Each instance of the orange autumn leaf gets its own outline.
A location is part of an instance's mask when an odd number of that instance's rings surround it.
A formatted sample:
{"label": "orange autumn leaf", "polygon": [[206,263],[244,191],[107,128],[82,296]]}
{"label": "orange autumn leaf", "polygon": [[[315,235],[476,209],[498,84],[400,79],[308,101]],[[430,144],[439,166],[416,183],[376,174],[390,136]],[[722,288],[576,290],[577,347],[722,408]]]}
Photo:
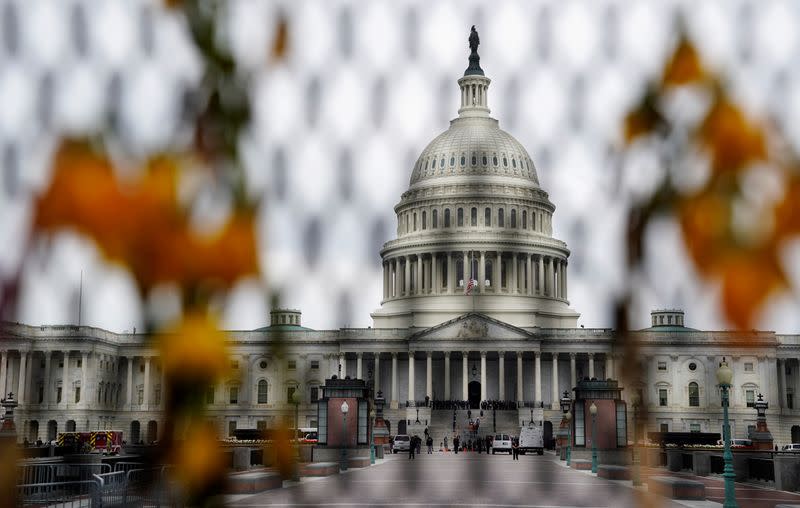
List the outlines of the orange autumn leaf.
{"label": "orange autumn leaf", "polygon": [[686,36],[682,36],[674,52],[667,63],[664,70],[662,81],[665,86],[684,85],[701,81],[707,76],[698,52]]}
{"label": "orange autumn leaf", "polygon": [[739,329],[749,329],[753,327],[756,314],[771,294],[786,287],[786,280],[778,263],[769,251],[750,253],[742,253],[726,261],[721,268],[722,302],[726,317]]}
{"label": "orange autumn leaf", "polygon": [[215,322],[205,314],[192,313],[186,316],[181,323],[171,329],[166,334],[158,336],[158,346],[165,373],[172,380],[179,379],[184,382],[188,381],[204,385],[212,383],[217,379],[224,377],[228,372],[228,352],[226,342],[226,335],[218,329]]}
{"label": "orange autumn leaf", "polygon": [[712,107],[700,128],[699,133],[700,139],[711,155],[713,172],[717,174],[736,171],[753,162],[766,159],[767,155],[766,144],[763,132],[749,121],[743,112],[738,107],[727,100],[719,99]]}
{"label": "orange autumn leaf", "polygon": [[272,43],[271,52],[271,56],[274,61],[281,60],[286,57],[288,50],[289,40],[288,27],[288,23],[285,17],[281,16],[278,21],[277,26],[276,33]]}
{"label": "orange autumn leaf", "polygon": [[678,217],[681,227],[685,244],[690,256],[698,268],[707,275],[714,271],[719,260],[724,254],[729,233],[730,215],[730,202],[719,195],[709,192],[685,199],[678,208]]}
{"label": "orange autumn leaf", "polygon": [[190,492],[201,490],[207,486],[215,483],[224,473],[224,455],[218,444],[216,431],[213,427],[202,423],[193,423],[187,431],[184,439],[176,443],[170,454],[169,463],[175,467],[169,469],[181,486]]}
{"label": "orange autumn leaf", "polygon": [[800,234],[800,180],[796,177],[790,181],[785,190],[782,200],[776,206],[774,211],[775,223],[775,235],[778,240],[790,235]]}
{"label": "orange autumn leaf", "polygon": [[651,91],[649,91],[637,108],[629,113],[625,118],[624,123],[624,135],[626,143],[630,143],[641,136],[653,134],[666,124],[663,117],[656,107],[656,101],[655,94]]}
{"label": "orange autumn leaf", "polygon": [[239,277],[258,273],[257,249],[254,228],[254,216],[251,210],[238,212],[218,231],[211,234],[202,234],[192,230],[185,213],[178,202],[176,184],[180,169],[177,161],[165,156],[155,158],[148,162],[139,178],[131,182],[118,182],[108,158],[92,150],[86,142],[66,140],[59,149],[54,160],[54,174],[50,186],[37,202],[34,226],[38,232],[73,229],[92,238],[107,258],[129,267],[143,292],[162,282],[178,282],[183,288],[210,284],[230,287]]}

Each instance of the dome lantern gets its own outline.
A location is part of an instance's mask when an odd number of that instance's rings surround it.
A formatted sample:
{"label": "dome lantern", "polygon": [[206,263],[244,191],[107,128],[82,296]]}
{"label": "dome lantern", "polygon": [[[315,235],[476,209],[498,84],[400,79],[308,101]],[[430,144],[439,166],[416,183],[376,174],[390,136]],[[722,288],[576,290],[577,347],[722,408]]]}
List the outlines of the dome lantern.
{"label": "dome lantern", "polygon": [[480,116],[488,117],[490,113],[488,106],[487,94],[489,85],[491,80],[484,75],[484,72],[479,63],[480,58],[477,52],[477,48],[479,44],[479,36],[473,24],[469,40],[469,44],[471,51],[469,58],[469,65],[465,72],[463,77],[458,80],[461,91],[461,105],[458,111],[459,117]]}

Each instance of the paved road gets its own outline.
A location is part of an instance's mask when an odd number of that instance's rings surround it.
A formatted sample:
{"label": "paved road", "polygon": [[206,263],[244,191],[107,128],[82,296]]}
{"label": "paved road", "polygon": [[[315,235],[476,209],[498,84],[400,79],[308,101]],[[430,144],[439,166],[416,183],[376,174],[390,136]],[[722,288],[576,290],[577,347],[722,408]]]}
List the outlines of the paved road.
{"label": "paved road", "polygon": [[551,454],[522,456],[519,461],[512,461],[508,455],[496,455],[437,453],[429,456],[423,453],[413,463],[404,455],[395,455],[386,459],[382,464],[320,479],[305,479],[299,485],[250,496],[238,496],[229,500],[232,506],[407,506],[541,507],[551,506],[612,507],[646,506],[681,507],[660,497],[658,501],[645,497],[643,493],[620,484],[593,477],[584,473],[566,469]]}

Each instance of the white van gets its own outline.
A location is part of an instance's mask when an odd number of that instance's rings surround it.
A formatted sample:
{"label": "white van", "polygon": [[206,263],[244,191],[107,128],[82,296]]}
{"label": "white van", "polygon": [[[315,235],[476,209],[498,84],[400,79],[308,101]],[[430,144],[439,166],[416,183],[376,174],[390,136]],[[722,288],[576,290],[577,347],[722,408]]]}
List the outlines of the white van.
{"label": "white van", "polygon": [[794,452],[800,453],[800,443],[791,443],[793,444],[784,445],[781,451],[785,451]]}
{"label": "white van", "polygon": [[394,437],[392,448],[392,453],[405,452],[409,452],[410,448],[410,437],[406,434],[399,434]]}
{"label": "white van", "polygon": [[495,434],[492,444],[492,455],[499,451],[511,453],[512,451],[512,446],[511,437],[506,434]]}

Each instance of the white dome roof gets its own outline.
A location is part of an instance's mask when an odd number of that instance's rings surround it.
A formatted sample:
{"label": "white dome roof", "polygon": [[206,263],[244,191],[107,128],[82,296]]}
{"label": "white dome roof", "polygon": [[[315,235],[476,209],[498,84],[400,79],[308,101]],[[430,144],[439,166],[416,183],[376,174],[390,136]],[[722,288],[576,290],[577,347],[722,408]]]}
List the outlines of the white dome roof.
{"label": "white dome roof", "polygon": [[512,136],[499,128],[497,120],[486,117],[461,117],[453,120],[449,129],[433,139],[422,152],[414,167],[410,182],[412,186],[416,183],[442,177],[449,177],[462,175],[500,176],[518,178],[525,182],[519,182],[524,185],[539,187],[539,182],[534,164],[525,148]]}

